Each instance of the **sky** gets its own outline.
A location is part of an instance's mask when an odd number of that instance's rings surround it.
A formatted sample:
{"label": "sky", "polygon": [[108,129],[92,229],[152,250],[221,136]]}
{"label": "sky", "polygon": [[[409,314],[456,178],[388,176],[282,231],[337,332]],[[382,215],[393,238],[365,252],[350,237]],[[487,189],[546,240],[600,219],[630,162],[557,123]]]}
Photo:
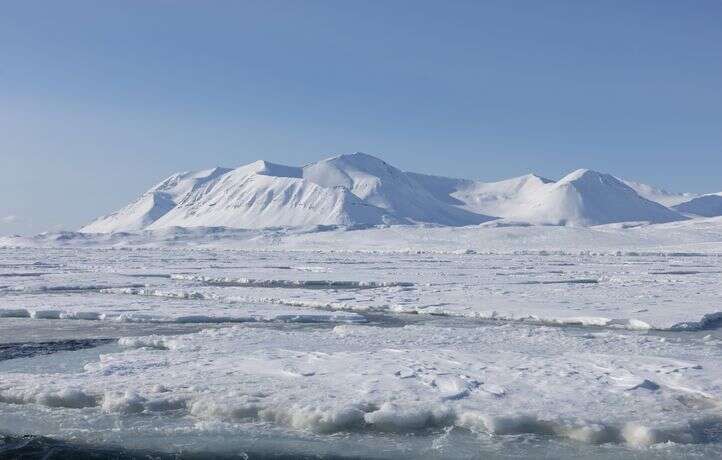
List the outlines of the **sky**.
{"label": "sky", "polygon": [[145,1],[7,0],[0,2],[0,234],[26,234],[79,227],[98,216],[116,210],[173,172],[217,166],[236,166],[260,159],[298,166],[340,153],[360,151],[375,155],[404,170],[492,181],[533,172],[554,179],[582,166],[677,191],[722,192],[722,2],[717,0],[485,1],[361,0]]}

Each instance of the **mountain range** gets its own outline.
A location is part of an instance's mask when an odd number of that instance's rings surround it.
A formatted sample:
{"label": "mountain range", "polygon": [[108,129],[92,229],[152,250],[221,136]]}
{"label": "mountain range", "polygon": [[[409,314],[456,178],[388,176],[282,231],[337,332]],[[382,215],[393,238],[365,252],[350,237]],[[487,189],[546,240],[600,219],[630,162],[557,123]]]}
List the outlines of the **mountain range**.
{"label": "mountain range", "polygon": [[221,227],[254,229],[279,227],[364,226],[407,224],[428,224],[446,226],[476,225],[496,219],[527,224],[585,226],[624,222],[662,223],[698,217],[722,215],[722,194],[699,195],[670,193],[641,183],[622,180],[611,175],[579,168],[556,182],[533,174],[492,183],[404,172],[373,156],[361,153],[331,157],[302,167],[280,165],[261,160],[233,169],[221,168],[173,174],[118,211],[97,219],[79,230],[86,233],[127,232],[175,227]]}

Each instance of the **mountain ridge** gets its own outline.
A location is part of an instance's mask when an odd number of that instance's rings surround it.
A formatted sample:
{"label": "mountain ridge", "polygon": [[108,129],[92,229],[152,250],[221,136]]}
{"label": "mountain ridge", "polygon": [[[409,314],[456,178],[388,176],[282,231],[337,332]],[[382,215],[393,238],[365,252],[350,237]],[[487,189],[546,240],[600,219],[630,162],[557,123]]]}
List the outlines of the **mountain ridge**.
{"label": "mountain ridge", "polygon": [[[339,155],[298,167],[260,160],[232,169],[218,167],[206,170],[173,174],[150,189],[133,202],[113,213],[99,218],[79,230],[88,233],[104,233],[173,227],[225,226],[231,228],[304,227],[335,225],[340,226],[418,224],[449,226],[478,225],[495,219],[505,219],[533,224],[587,226],[632,221],[658,223],[688,219],[684,214],[642,196],[626,182],[611,175],[585,169],[575,170],[558,181],[531,174],[495,182],[484,182],[467,179],[458,179],[403,171],[372,155],[358,152]],[[659,190],[635,182],[651,190]]]}

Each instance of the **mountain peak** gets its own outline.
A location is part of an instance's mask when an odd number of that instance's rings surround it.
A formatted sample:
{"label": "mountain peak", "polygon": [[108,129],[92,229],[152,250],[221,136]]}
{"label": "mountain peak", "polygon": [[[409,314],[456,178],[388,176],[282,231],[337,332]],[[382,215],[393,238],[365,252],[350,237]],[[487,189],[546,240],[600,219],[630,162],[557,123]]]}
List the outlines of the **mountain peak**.
{"label": "mountain peak", "polygon": [[236,173],[242,175],[251,174],[255,174],[267,176],[279,177],[302,178],[302,172],[301,168],[273,163],[263,160],[259,160],[240,167],[235,170]]}
{"label": "mountain peak", "polygon": [[384,162],[383,160],[377,157],[360,151],[355,152],[346,154],[342,154],[337,156],[339,158],[349,158],[358,159],[371,160],[380,162]]}
{"label": "mountain peak", "polygon": [[546,184],[554,182],[553,180],[546,178],[535,173],[529,173],[527,174],[519,177],[519,179],[526,181],[532,181],[539,182],[543,184]]}
{"label": "mountain peak", "polygon": [[378,168],[382,167],[389,168],[393,168],[381,159],[375,156],[361,152],[353,152],[355,153],[337,155],[323,160],[317,163],[313,163],[307,166],[312,166],[321,163],[342,163],[353,166],[361,170]]}
{"label": "mountain peak", "polygon": [[612,175],[607,173],[603,173],[588,169],[579,169],[570,173],[554,184],[558,187],[574,186],[579,189],[581,188],[590,190],[597,189],[614,189],[637,196],[637,192],[626,184]]}
{"label": "mountain peak", "polygon": [[722,194],[718,193],[719,194],[709,194],[700,196],[672,207],[677,211],[697,216],[710,217],[722,216]]}
{"label": "mountain peak", "polygon": [[476,224],[490,220],[490,217],[471,212],[452,206],[447,202],[440,200],[411,174],[407,174],[374,156],[360,152],[350,154],[340,155],[308,165],[303,167],[303,175],[305,179],[325,187],[344,186],[355,195],[371,205],[387,210],[401,219],[416,222],[425,222],[446,225],[467,225]]}
{"label": "mountain peak", "polygon": [[641,196],[647,199],[661,204],[668,207],[672,207],[691,200],[700,196],[699,194],[691,193],[681,193],[671,192],[662,188],[635,181],[627,180],[620,178],[618,179],[620,180],[633,189]]}
{"label": "mountain peak", "polygon": [[574,171],[568,174],[558,181],[557,183],[565,183],[574,182],[582,180],[592,180],[604,178],[613,177],[608,174],[589,169],[582,168]]}

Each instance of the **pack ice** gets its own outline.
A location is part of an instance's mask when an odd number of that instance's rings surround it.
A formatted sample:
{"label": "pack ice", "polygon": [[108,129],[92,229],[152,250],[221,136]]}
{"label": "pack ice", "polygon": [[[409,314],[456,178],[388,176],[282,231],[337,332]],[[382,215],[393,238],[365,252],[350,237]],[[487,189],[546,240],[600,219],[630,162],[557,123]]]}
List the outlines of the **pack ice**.
{"label": "pack ice", "polygon": [[[361,457],[468,457],[464,453],[513,448],[531,456],[529,441],[546,449],[558,442],[568,454],[602,444],[615,457],[637,452],[666,452],[672,457],[700,450],[719,454],[722,386],[719,290],[722,260],[716,253],[646,252],[536,252],[482,253],[436,249],[429,242],[428,251],[294,250],[205,248],[198,246],[4,248],[0,278],[0,426],[14,434],[37,434],[94,443],[210,452],[269,438],[264,449],[286,442],[314,452],[321,440],[328,454],[355,450]],[[94,349],[33,354],[26,345],[37,340],[33,350],[66,337],[95,339],[118,338]],[[391,229],[300,233],[296,238],[351,236],[361,248],[363,234]],[[383,455],[366,449],[377,442],[391,444]]]}

